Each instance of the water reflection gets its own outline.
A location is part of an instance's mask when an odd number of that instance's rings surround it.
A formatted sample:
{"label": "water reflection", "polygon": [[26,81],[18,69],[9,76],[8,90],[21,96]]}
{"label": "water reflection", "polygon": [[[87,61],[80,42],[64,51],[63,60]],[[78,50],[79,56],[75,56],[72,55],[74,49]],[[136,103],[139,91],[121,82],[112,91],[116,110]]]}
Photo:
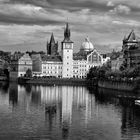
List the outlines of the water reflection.
{"label": "water reflection", "polygon": [[0,123],[4,122],[5,125],[0,126],[0,139],[2,139],[3,134],[6,129],[9,135],[6,136],[9,138],[13,135],[15,136],[15,139],[23,139],[26,137],[29,139],[35,138],[38,139],[94,139],[106,139],[110,140],[115,139],[138,139],[140,132],[140,118],[139,107],[134,106],[134,100],[139,97],[139,94],[135,95],[132,93],[125,93],[117,92],[112,90],[98,89],[87,89],[86,87],[68,86],[32,86],[30,85],[20,86],[15,83],[12,83],[3,89],[3,85],[0,85]]}
{"label": "water reflection", "polygon": [[140,94],[138,94],[122,92],[119,91],[119,92],[111,90],[103,89],[99,89],[98,96],[96,96],[100,102],[107,104],[108,103],[109,103],[121,108],[121,127],[121,134],[122,134],[121,138],[124,139],[135,139],[137,140],[140,135],[140,110],[140,106],[136,106],[134,102],[136,101],[134,100],[140,97]]}

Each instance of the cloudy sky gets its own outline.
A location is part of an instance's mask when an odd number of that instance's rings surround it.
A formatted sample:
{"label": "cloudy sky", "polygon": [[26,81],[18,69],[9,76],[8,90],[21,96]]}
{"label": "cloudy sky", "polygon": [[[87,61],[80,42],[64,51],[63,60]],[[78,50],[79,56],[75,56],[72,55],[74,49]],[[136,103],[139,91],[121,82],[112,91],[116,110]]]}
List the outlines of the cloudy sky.
{"label": "cloudy sky", "polygon": [[101,52],[108,52],[114,49],[119,50],[121,47],[123,37],[129,33],[133,28],[137,35],[140,35],[140,0],[0,0],[0,50],[9,51],[18,51],[16,50],[24,51],[28,50],[45,51],[46,47],[46,43],[50,38],[52,31],[54,34],[56,40],[60,43],[63,39],[63,35],[65,23],[67,22],[67,18],[70,25],[71,31],[71,38],[74,42],[74,50],[76,53],[79,49],[86,36],[88,36],[95,47]]}

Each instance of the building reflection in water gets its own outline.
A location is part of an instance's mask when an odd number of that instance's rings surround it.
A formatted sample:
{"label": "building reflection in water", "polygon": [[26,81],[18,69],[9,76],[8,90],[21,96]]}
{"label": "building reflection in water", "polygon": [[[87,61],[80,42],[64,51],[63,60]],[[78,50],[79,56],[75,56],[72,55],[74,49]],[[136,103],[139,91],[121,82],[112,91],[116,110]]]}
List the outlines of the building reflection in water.
{"label": "building reflection in water", "polygon": [[66,87],[66,86],[62,88],[62,136],[65,140],[67,138],[69,134],[69,130],[71,122],[72,114],[73,98],[73,89],[70,87]]}
{"label": "building reflection in water", "polygon": [[41,89],[40,88],[42,87],[38,86],[39,87],[34,86],[32,87],[31,98],[32,104],[36,105],[36,106],[40,105],[41,101]]}
{"label": "building reflection in water", "polygon": [[17,106],[18,100],[18,87],[17,83],[11,83],[9,87],[9,103],[12,104],[13,108],[16,104]]}
{"label": "building reflection in water", "polygon": [[[7,89],[3,90],[2,86],[0,84],[0,110],[2,111],[7,108],[7,113],[11,108],[8,108],[8,106],[12,107],[12,114],[22,117],[25,116],[26,118],[22,123],[26,126],[26,120],[33,121],[35,126],[35,130],[39,126],[44,127],[44,131],[48,132],[54,136],[60,134],[61,139],[69,139],[73,133],[83,132],[90,128],[90,131],[96,132],[98,127],[99,131],[104,131],[103,127],[107,127],[108,130],[105,130],[105,132],[115,131],[114,134],[117,132],[116,136],[123,138],[133,139],[136,136],[140,134],[140,117],[139,108],[134,105],[134,99],[128,99],[126,95],[131,96],[134,94],[129,95],[128,93],[124,93],[118,92],[111,90],[100,89],[97,91],[92,90],[88,90],[84,87],[72,86],[29,86],[31,85],[20,86],[15,83],[10,83],[8,91]],[[38,124],[36,126],[35,124],[38,120]],[[139,97],[138,93],[136,96]],[[74,129],[75,132],[73,132],[73,127]],[[45,116],[43,115],[45,111]],[[30,116],[32,119],[30,120]]]}
{"label": "building reflection in water", "polygon": [[93,107],[92,103],[93,99],[94,96],[90,95],[85,87],[80,87],[62,86],[56,86],[54,87],[40,87],[41,91],[41,102],[46,105],[45,106],[46,121],[48,121],[49,125],[49,129],[51,130],[54,125],[56,125],[57,122],[56,121],[57,118],[60,118],[60,123],[62,130],[62,136],[65,140],[67,138],[69,134],[70,128],[72,122],[72,118],[73,106],[82,111],[83,115],[85,115],[85,123],[87,124],[91,117],[92,111],[92,107]]}
{"label": "building reflection in water", "polygon": [[9,105],[9,92],[8,94],[9,90],[9,83],[3,82],[1,82],[0,85],[0,104],[1,106],[5,106],[5,107]]}

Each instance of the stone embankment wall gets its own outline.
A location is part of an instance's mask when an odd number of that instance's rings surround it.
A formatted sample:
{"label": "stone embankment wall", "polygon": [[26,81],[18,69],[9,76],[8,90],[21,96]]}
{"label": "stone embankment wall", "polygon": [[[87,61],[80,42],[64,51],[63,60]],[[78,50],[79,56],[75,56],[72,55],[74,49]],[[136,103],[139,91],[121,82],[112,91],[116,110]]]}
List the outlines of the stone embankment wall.
{"label": "stone embankment wall", "polygon": [[76,85],[85,86],[86,84],[86,80],[84,79],[64,79],[60,78],[62,79],[58,78],[45,78],[33,79],[35,78],[31,79],[33,78],[27,80],[25,79],[19,79],[19,84],[25,84],[23,83],[38,85]]}
{"label": "stone embankment wall", "polygon": [[119,90],[128,91],[134,91],[136,87],[136,83],[134,82],[130,82],[116,81],[111,81],[99,80],[98,83],[98,87],[106,88],[111,89]]}

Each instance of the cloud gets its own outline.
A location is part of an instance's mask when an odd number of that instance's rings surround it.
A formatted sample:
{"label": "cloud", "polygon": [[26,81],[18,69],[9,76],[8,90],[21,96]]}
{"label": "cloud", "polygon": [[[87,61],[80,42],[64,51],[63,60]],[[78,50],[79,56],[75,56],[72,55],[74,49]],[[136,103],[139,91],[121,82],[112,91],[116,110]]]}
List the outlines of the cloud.
{"label": "cloud", "polygon": [[0,5],[0,22],[10,23],[23,24],[38,24],[42,25],[51,24],[60,24],[63,18],[64,19],[63,17],[59,17],[59,21],[57,14],[53,13],[48,10],[49,11],[44,10],[42,7],[30,5],[31,4],[24,5],[26,4],[4,4],[4,6],[2,5]]}
{"label": "cloud", "polygon": [[[109,50],[111,47],[108,46],[108,44],[117,44],[115,43],[122,44],[122,39],[125,33],[131,28],[135,25],[139,33],[140,29],[140,21],[139,17],[140,13],[137,2],[139,0],[132,0],[134,1],[126,0],[70,0],[72,1],[64,0],[0,0],[0,44],[6,48],[6,46],[14,48],[18,48],[23,50],[27,49],[27,46],[37,50],[44,49],[46,45],[46,41],[50,39],[51,32],[53,32],[57,41],[58,39],[59,43],[63,40],[63,35],[65,23],[68,17],[69,21],[71,30],[71,38],[74,42],[74,50],[78,51],[80,46],[84,39],[88,35],[93,43],[93,44],[97,44],[97,49],[99,44],[103,44],[98,48],[102,50],[104,49]],[[38,45],[42,45],[42,48]],[[106,45],[106,47],[102,46]]]}
{"label": "cloud", "polygon": [[120,14],[129,14],[131,11],[130,7],[129,7],[125,5],[117,5],[114,9],[110,10],[111,13]]}
{"label": "cloud", "polygon": [[114,6],[114,3],[112,1],[108,1],[107,4],[107,6],[112,7]]}
{"label": "cloud", "polygon": [[120,25],[125,25],[134,27],[138,26],[136,27],[140,27],[140,22],[132,20],[126,20],[128,21],[124,20],[120,21],[118,20],[112,21],[113,24]]}

